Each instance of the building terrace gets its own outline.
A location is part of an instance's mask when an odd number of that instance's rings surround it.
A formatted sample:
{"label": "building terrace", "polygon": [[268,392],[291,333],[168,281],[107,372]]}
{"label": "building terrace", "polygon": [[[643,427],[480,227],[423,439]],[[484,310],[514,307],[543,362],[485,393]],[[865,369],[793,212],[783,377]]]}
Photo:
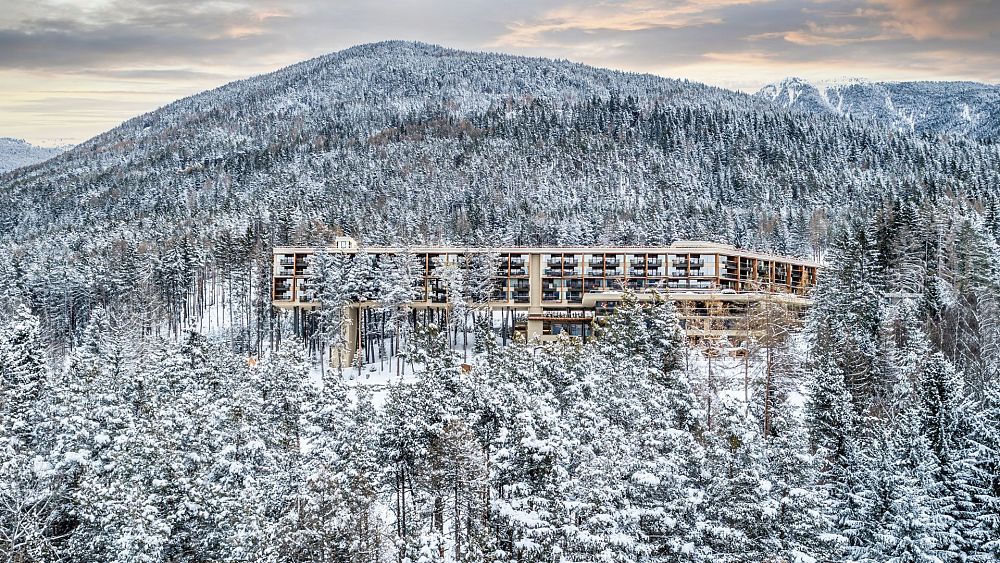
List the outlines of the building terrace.
{"label": "building terrace", "polygon": [[[410,310],[449,310],[449,288],[443,273],[446,267],[485,277],[489,296],[479,304],[510,319],[510,330],[527,338],[551,339],[563,333],[586,338],[590,333],[590,320],[613,307],[627,288],[643,297],[658,293],[675,302],[688,335],[697,338],[742,338],[747,336],[747,315],[752,304],[763,301],[779,303],[798,314],[811,303],[810,294],[817,281],[821,265],[810,261],[743,250],[729,245],[695,241],[679,241],[667,247],[509,247],[489,248],[432,246],[359,248],[353,239],[339,236],[334,245],[321,251],[366,256],[375,273],[380,262],[405,253],[416,263]],[[311,259],[321,249],[298,247],[275,247],[273,253],[272,304],[277,308],[305,316],[320,305],[312,282]],[[351,326],[358,326],[364,308],[378,308],[378,302],[363,302],[350,307]],[[364,345],[361,329],[350,329],[351,352]]]}

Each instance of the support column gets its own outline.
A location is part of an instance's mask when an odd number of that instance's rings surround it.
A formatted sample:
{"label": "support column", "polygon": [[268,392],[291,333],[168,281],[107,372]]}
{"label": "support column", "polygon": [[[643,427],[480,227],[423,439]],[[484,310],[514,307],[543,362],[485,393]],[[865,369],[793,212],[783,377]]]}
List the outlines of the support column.
{"label": "support column", "polygon": [[[539,316],[543,313],[542,300],[543,291],[542,284],[542,273],[541,254],[532,252],[529,256],[529,303],[528,314],[529,318],[533,316]],[[528,320],[527,325],[527,340],[530,341],[542,335],[542,321],[536,320]]]}
{"label": "support column", "polygon": [[360,322],[360,306],[351,305],[345,308],[346,320],[346,332],[345,336],[347,353],[344,359],[345,366],[350,365],[354,362],[355,356],[358,351],[359,324]]}

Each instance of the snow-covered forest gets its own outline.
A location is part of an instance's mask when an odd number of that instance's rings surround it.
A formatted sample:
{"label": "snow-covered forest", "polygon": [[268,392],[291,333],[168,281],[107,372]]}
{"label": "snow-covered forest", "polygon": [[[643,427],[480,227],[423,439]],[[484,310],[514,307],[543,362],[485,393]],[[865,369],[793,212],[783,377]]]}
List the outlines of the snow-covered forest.
{"label": "snow-covered forest", "polygon": [[1000,85],[971,82],[872,82],[864,80],[854,80],[811,83],[797,78],[789,78],[766,86],[754,95],[769,100],[780,106],[815,113],[847,115],[868,119],[904,131],[935,135],[963,136],[994,144],[1000,128]]}
{"label": "snow-covered forest", "polygon": [[[991,561],[1000,558],[1000,187],[1000,149],[988,140],[898,131],[873,119],[791,111],[762,99],[691,83],[602,70],[559,61],[460,52],[419,44],[395,42],[361,46],[194,96],[132,120],[47,162],[0,175],[0,552],[13,561]],[[705,239],[825,261],[804,330],[754,344],[745,371],[721,372],[682,336],[670,304],[623,306],[588,343],[507,343],[477,324],[473,350],[456,350],[452,326],[420,325],[394,346],[411,374],[382,386],[366,385],[353,369],[319,369],[317,352],[336,331],[337,310],[327,307],[309,341],[296,340],[292,320],[270,307],[271,248],[275,245],[322,245],[342,231],[370,244],[664,244],[679,239]],[[346,294],[344,280],[325,276],[326,303]],[[375,297],[401,310],[407,302],[386,284]]]}
{"label": "snow-covered forest", "polygon": [[38,163],[64,152],[67,147],[59,147],[51,148],[34,146],[22,140],[5,137],[0,137],[0,174],[18,168]]}

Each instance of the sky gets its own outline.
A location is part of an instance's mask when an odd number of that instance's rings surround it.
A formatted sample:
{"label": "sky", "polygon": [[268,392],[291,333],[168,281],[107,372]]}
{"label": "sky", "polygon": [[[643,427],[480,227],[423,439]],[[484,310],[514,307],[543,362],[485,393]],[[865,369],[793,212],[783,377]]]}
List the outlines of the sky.
{"label": "sky", "polygon": [[967,80],[1000,83],[1000,0],[391,0],[0,0],[0,134],[43,145],[76,143],[114,127],[125,120],[200,91],[354,45],[391,39],[417,40],[455,48],[567,59],[597,66],[684,78],[748,92],[791,75],[815,81],[860,77],[875,80]]}

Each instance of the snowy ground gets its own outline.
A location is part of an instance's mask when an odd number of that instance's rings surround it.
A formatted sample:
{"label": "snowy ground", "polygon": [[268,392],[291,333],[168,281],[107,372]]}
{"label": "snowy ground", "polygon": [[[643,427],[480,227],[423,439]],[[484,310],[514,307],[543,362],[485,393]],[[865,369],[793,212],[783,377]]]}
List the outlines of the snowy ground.
{"label": "snowy ground", "polygon": [[[685,348],[683,366],[699,397],[715,396],[714,400],[741,404],[758,401],[754,391],[761,388],[766,370],[764,350],[751,346],[751,355],[746,359],[735,355],[735,347],[724,344],[713,344],[719,355],[709,355],[706,345],[688,343]],[[397,356],[363,365],[360,370],[355,365],[341,369],[344,383],[350,388],[364,386],[372,389],[375,405],[380,408],[384,403],[389,383],[412,383],[423,366],[410,364]],[[196,326],[200,332],[211,338],[230,338],[231,317],[241,315],[238,311],[233,311],[231,304],[223,301],[224,292],[220,289],[211,294],[204,314]],[[799,411],[804,405],[801,373],[793,374],[781,373],[778,383],[787,393],[786,403]],[[475,338],[471,331],[465,340],[460,335],[453,349],[470,364],[474,366],[479,362],[474,353]],[[310,376],[318,386],[325,372],[336,367],[330,367],[330,358],[314,358]],[[806,357],[806,344],[799,334],[790,339],[791,357]],[[495,325],[499,327],[500,317],[496,316]]]}

